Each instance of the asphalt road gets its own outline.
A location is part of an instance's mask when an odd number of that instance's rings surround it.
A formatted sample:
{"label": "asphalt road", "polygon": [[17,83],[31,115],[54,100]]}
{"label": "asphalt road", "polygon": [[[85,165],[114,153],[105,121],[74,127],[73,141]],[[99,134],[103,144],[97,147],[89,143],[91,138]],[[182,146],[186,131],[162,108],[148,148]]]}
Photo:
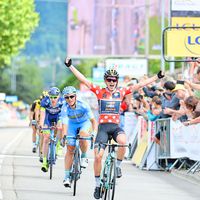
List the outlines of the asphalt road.
{"label": "asphalt road", "polygon": [[[44,173],[40,170],[41,164],[38,160],[37,154],[33,154],[31,151],[31,129],[27,128],[0,128],[0,199],[9,200],[32,200],[43,199],[54,200],[52,199],[61,200],[69,199],[78,200],[90,200],[94,199],[93,196],[94,185],[92,152],[89,153],[90,162],[88,168],[83,171],[81,178],[78,182],[77,194],[76,198],[72,196],[72,189],[68,189],[63,186],[62,183],[64,172],[63,156],[59,158],[54,169],[53,179],[49,181],[49,173]],[[200,196],[199,186],[165,172],[149,171],[142,171],[133,166],[130,162],[124,162],[122,166],[123,173],[123,177],[117,180],[116,192],[116,196],[115,200],[124,200],[122,199],[131,200],[135,199],[142,200],[166,200],[170,199],[177,200],[197,200]]]}

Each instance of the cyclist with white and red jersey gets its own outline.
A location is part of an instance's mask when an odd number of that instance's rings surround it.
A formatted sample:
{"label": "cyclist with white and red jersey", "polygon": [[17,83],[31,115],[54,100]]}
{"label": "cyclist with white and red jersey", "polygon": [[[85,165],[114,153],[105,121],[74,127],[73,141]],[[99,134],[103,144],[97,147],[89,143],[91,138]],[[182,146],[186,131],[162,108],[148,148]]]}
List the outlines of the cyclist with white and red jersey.
{"label": "cyclist with white and red jersey", "polygon": [[[113,69],[107,70],[104,75],[104,80],[107,88],[102,88],[99,86],[95,85],[91,82],[72,65],[72,60],[66,57],[65,64],[79,80],[88,87],[89,87],[92,92],[96,95],[99,103],[99,121],[98,132],[95,141],[95,147],[94,152],[95,156],[94,163],[94,170],[96,186],[95,188],[94,195],[95,199],[100,199],[100,183],[101,163],[103,155],[105,150],[105,146],[100,143],[107,143],[110,135],[117,143],[122,145],[126,144],[126,137],[125,133],[123,129],[119,127],[120,117],[120,106],[122,101],[125,96],[155,81],[164,77],[161,71],[156,75],[141,82],[135,85],[128,87],[118,87],[118,83],[119,75],[117,71]],[[116,168],[117,178],[120,178],[122,175],[120,166],[125,154],[126,149],[123,147],[118,148]],[[99,146],[101,147],[99,151]]]}

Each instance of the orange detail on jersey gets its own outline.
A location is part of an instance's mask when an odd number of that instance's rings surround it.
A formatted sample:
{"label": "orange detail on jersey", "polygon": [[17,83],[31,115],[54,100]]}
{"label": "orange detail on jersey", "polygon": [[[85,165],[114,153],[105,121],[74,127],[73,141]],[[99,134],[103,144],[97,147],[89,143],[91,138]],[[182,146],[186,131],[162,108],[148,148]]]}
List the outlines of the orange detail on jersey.
{"label": "orange detail on jersey", "polygon": [[131,89],[129,87],[125,88],[116,88],[116,90],[112,93],[106,88],[102,88],[99,86],[92,84],[90,90],[96,95],[99,102],[99,123],[112,123],[119,124],[120,120],[120,109],[121,103],[125,95],[129,94],[131,93]]}

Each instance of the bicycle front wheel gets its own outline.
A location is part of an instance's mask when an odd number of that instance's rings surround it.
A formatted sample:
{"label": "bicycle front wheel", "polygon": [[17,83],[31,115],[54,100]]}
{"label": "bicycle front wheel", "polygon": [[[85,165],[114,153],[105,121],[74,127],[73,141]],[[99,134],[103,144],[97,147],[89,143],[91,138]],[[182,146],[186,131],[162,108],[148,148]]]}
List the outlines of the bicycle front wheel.
{"label": "bicycle front wheel", "polygon": [[77,181],[79,179],[80,173],[80,154],[78,149],[77,148],[74,155],[74,159],[73,168],[74,169],[73,176],[73,183],[74,181],[73,188],[73,196],[74,196],[76,195]]}
{"label": "bicycle front wheel", "polygon": [[116,165],[115,160],[111,162],[110,170],[108,175],[109,177],[109,186],[107,190],[107,194],[108,198],[106,199],[110,200],[114,200],[115,191],[116,179]]}
{"label": "bicycle front wheel", "polygon": [[52,179],[53,173],[53,165],[55,162],[55,146],[54,142],[50,142],[50,150],[49,155],[50,153],[49,158],[49,162],[48,160],[50,171],[50,179]]}

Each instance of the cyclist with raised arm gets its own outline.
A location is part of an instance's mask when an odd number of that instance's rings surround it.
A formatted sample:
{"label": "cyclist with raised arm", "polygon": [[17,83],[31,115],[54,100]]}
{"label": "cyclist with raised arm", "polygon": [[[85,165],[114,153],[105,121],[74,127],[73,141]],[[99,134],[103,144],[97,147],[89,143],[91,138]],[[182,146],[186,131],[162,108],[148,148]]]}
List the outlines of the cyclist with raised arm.
{"label": "cyclist with raised arm", "polygon": [[[52,125],[54,122],[56,125],[56,127],[61,129],[61,127],[60,114],[63,103],[63,99],[60,95],[60,90],[56,87],[51,87],[48,93],[49,95],[50,96],[46,96],[41,102],[40,116],[40,120],[39,124],[41,128],[50,128]],[[43,150],[42,148],[43,161],[41,170],[44,172],[47,172],[48,170],[47,156],[48,154],[48,148],[50,136],[50,129],[47,131],[42,132],[43,136]]]}
{"label": "cyclist with raised arm", "polygon": [[[99,121],[98,132],[95,141],[95,147],[94,152],[95,156],[94,165],[94,170],[96,186],[95,188],[94,195],[95,199],[100,199],[100,183],[101,163],[103,155],[105,150],[105,146],[101,145],[100,151],[99,147],[101,143],[107,143],[110,135],[117,143],[122,145],[126,144],[126,136],[124,130],[119,127],[120,117],[119,113],[120,111],[120,106],[122,101],[125,96],[155,81],[164,77],[161,71],[156,75],[130,87],[118,87],[118,82],[119,76],[118,72],[114,69],[107,70],[104,75],[104,80],[107,88],[102,88],[99,86],[95,85],[91,82],[73,66],[70,58],[66,58],[65,64],[79,80],[87,86],[97,96],[99,104]],[[125,147],[120,147],[117,152],[116,175],[119,179],[122,175],[120,166],[123,159],[126,151]]]}
{"label": "cyclist with raised arm", "polygon": [[[91,126],[92,124],[92,129],[96,134],[97,130],[97,123],[96,121],[89,105],[82,101],[77,99],[77,93],[75,88],[71,86],[69,86],[64,88],[62,94],[66,101],[63,106],[62,108],[61,115],[62,123],[67,126],[65,134],[65,137],[68,136],[76,137],[77,133],[77,129],[78,130],[81,137],[85,137],[89,136],[89,132],[91,132]],[[70,178],[70,170],[72,165],[75,146],[75,139],[68,139],[67,142],[67,149],[65,157],[65,175],[63,183],[65,187],[71,187]],[[88,164],[87,153],[88,146],[88,142],[84,140],[80,142],[80,146],[82,154],[81,155],[81,167],[86,168]]]}

